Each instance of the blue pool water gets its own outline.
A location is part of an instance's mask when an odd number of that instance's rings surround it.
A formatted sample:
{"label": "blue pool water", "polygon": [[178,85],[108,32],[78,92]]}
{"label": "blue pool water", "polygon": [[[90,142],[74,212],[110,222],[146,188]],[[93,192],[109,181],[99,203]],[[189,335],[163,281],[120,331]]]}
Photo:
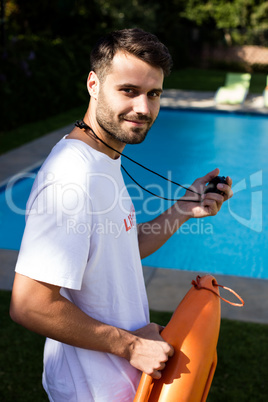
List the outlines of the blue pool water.
{"label": "blue pool water", "polygon": [[[198,220],[190,220],[157,252],[143,260],[143,264],[148,266],[200,271],[216,274],[225,274],[268,279],[268,250],[267,243],[268,233],[267,214],[268,200],[267,188],[268,166],[267,162],[268,140],[268,118],[257,115],[244,115],[240,114],[175,110],[162,110],[156,122],[143,144],[125,147],[126,154],[141,163],[167,177],[186,186],[216,167],[220,168],[220,174],[232,176],[234,196],[230,201],[225,203],[217,216]],[[0,248],[19,249],[24,225],[24,216],[10,211],[6,204],[6,192],[0,193],[1,216]],[[125,175],[126,182],[134,203],[138,222],[150,220],[170,206],[172,202],[162,200],[142,191]],[[184,193],[181,189],[145,171],[123,158],[122,163],[138,182],[151,191],[168,198],[178,198]],[[23,211],[33,181],[34,173],[32,177],[19,182],[10,193],[10,198],[18,208],[18,212]]]}

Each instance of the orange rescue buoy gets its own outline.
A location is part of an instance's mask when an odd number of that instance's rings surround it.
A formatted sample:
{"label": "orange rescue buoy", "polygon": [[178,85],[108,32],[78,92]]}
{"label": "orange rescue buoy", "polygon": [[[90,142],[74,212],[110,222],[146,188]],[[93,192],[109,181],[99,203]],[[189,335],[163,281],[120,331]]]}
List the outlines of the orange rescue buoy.
{"label": "orange rescue buoy", "polygon": [[[215,278],[209,274],[204,276],[196,278],[196,281],[192,281],[193,286],[188,292],[176,309],[168,324],[161,333],[162,338],[174,347],[175,353],[168,361],[160,379],[156,380],[143,372],[134,401],[136,402],[205,402],[210,388],[217,364],[217,353],[216,349],[219,335],[221,315],[219,288]],[[244,304],[243,300],[237,295],[242,302]]]}

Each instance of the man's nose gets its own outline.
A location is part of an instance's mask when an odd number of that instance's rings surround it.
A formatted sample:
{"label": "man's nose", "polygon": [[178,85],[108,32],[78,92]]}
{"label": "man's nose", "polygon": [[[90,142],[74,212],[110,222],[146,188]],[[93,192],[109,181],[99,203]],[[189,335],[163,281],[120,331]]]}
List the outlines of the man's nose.
{"label": "man's nose", "polygon": [[150,114],[149,101],[147,96],[145,95],[139,95],[139,96],[135,98],[135,101],[133,109],[137,114],[141,114],[149,116]]}

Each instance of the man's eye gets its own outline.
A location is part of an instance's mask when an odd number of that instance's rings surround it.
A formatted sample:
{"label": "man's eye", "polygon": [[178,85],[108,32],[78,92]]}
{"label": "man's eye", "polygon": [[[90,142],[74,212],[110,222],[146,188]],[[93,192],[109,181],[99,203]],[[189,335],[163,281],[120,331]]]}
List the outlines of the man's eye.
{"label": "man's eye", "polygon": [[127,94],[134,94],[134,93],[133,89],[128,88],[124,88],[121,90]]}
{"label": "man's eye", "polygon": [[159,97],[160,97],[160,93],[156,91],[153,91],[149,93],[150,98],[151,97],[156,97],[154,98]]}

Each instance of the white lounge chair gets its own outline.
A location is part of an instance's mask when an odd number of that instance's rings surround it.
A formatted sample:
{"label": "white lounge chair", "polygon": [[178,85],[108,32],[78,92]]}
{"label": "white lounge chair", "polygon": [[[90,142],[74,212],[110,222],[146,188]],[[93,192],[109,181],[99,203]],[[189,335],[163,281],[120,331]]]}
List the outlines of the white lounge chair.
{"label": "white lounge chair", "polygon": [[216,94],[214,99],[216,104],[242,104],[245,100],[248,93],[251,78],[251,74],[247,73],[228,73],[226,77],[225,85],[217,90]]}

